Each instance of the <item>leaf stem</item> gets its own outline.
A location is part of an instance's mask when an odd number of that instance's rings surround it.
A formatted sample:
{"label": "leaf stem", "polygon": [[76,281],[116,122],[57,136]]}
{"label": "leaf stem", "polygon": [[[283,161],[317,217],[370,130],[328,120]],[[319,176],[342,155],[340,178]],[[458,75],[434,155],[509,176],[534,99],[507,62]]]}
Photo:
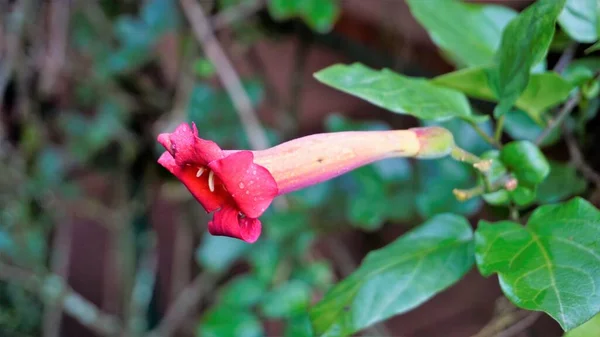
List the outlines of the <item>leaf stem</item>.
{"label": "leaf stem", "polygon": [[478,133],[478,135],[488,143],[496,148],[500,149],[503,146],[493,138],[486,133],[477,123],[471,120],[466,120],[465,118],[465,121],[469,123],[474,130]]}
{"label": "leaf stem", "polygon": [[463,162],[470,164],[475,168],[481,172],[486,173],[490,169],[491,165],[491,160],[486,160],[482,159],[471,153],[455,145],[452,149],[450,154],[452,158],[458,161]]}
{"label": "leaf stem", "polygon": [[500,143],[503,130],[504,127],[505,115],[503,115],[498,119],[497,123],[496,128],[494,135],[494,139],[496,143]]}

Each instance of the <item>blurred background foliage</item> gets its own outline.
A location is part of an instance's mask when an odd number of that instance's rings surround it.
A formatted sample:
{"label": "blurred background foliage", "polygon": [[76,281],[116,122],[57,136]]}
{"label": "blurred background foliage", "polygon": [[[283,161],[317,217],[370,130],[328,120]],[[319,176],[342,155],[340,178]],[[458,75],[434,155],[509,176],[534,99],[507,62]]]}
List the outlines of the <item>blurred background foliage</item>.
{"label": "blurred background foliage", "polygon": [[[311,336],[307,310],[336,281],[353,271],[360,256],[426,219],[445,212],[474,216],[482,210],[482,199],[458,202],[452,193],[453,188],[469,188],[477,182],[473,169],[450,159],[418,162],[395,158],[364,167],[331,181],[290,194],[285,207],[272,207],[263,218],[265,235],[254,245],[206,234],[207,217],[181,184],[155,163],[162,150],[155,140],[158,133],[172,130],[180,121],[195,122],[202,137],[219,143],[223,148],[248,148],[252,146],[231,97],[218,81],[217,67],[205,56],[177,0],[125,1],[15,1],[1,1],[0,126],[0,278],[18,281],[0,283],[0,335],[5,336],[80,336],[93,332],[102,336],[125,330],[127,335],[170,335],[178,330],[182,335],[255,337],[264,335]],[[363,38],[342,19],[337,32],[331,30],[344,13],[338,0],[221,0],[195,2],[206,14],[230,53],[249,60],[250,70],[241,71],[243,86],[254,108],[269,107],[271,114],[261,114],[270,145],[315,131],[380,130],[417,125],[414,119],[383,115],[378,111],[353,116],[327,111],[327,117],[312,119],[312,127],[301,127],[300,105],[309,44],[318,43],[347,57],[376,65],[398,66],[408,73],[435,74],[442,71],[402,59],[407,52],[384,56],[377,48],[349,41],[347,35]],[[280,55],[294,62],[289,89],[279,88],[265,75],[271,65],[262,63],[255,47],[261,40],[297,40],[296,55]],[[539,187],[539,202],[554,202],[581,192],[587,186],[569,165],[554,161],[549,179]],[[438,123],[451,130],[460,146],[474,154],[491,150],[466,121],[456,120]],[[516,139],[535,139],[542,129],[523,111],[508,112],[505,123],[507,134]],[[507,215],[504,207],[488,207],[485,211],[497,216]],[[492,134],[492,122],[480,124],[485,133]],[[58,305],[78,322],[64,319]],[[478,101],[477,106],[489,113],[490,106]],[[598,106],[589,109],[591,119]]]}

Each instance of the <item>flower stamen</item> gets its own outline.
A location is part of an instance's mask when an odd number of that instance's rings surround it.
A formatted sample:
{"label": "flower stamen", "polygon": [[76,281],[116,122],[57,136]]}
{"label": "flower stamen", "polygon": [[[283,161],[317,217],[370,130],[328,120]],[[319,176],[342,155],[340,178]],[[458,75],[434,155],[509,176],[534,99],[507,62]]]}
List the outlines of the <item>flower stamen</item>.
{"label": "flower stamen", "polygon": [[197,178],[201,177],[205,170],[205,168],[201,167],[199,167],[197,172],[196,175]]}
{"label": "flower stamen", "polygon": [[214,192],[215,188],[214,183],[214,171],[210,171],[209,173],[208,180],[208,185],[210,192]]}

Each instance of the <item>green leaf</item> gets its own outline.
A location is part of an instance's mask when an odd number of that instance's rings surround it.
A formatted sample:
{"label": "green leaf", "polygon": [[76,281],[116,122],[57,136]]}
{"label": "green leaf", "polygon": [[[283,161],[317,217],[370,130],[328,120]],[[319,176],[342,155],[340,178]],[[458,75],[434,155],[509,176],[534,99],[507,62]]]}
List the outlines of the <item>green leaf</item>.
{"label": "green leaf", "polygon": [[450,214],[436,216],[383,248],[369,253],[358,269],[347,278],[333,287],[325,296],[323,300],[313,307],[309,313],[317,336],[347,336],[378,322],[416,307],[456,282],[470,269],[473,263],[472,230],[468,222],[462,217]]}
{"label": "green leaf", "polygon": [[567,0],[564,8],[560,14],[558,20],[559,23],[564,30],[570,37],[579,42],[586,43],[592,43],[598,40],[598,27],[600,23],[598,19],[600,5],[597,0]]}
{"label": "green leaf", "polygon": [[239,276],[231,281],[221,290],[220,299],[220,304],[232,307],[250,307],[256,304],[260,301],[267,289],[267,285],[250,274],[250,275]]}
{"label": "green leaf", "polygon": [[536,145],[528,141],[514,141],[503,147],[501,153],[501,160],[509,170],[515,174],[519,184],[530,187],[534,187],[543,181],[549,173],[550,167],[548,162],[543,154]]}
{"label": "green leaf", "polygon": [[144,2],[144,4],[141,9],[140,17],[147,27],[148,31],[154,35],[154,39],[156,39],[166,32],[175,31],[178,27],[180,22],[180,18],[177,3],[170,0],[149,0]]}
{"label": "green leaf", "polygon": [[316,79],[330,86],[368,101],[373,104],[396,113],[412,115],[418,118],[429,120],[442,120],[454,117],[473,118],[470,106],[465,96],[457,91],[437,86],[423,79],[407,77],[396,73],[388,69],[376,70],[367,67],[359,63],[355,63],[351,65],[336,64],[318,72],[314,75]]}
{"label": "green leaf", "polygon": [[491,223],[481,221],[475,234],[476,259],[479,270],[485,277],[497,272],[502,290],[511,301],[521,308],[546,312],[559,322],[563,329],[570,330],[583,323],[600,311],[600,293],[596,290],[600,281],[600,212],[593,205],[581,198],[575,198],[566,203],[541,206],[533,212],[526,227],[510,221]]}
{"label": "green leaf", "polygon": [[434,42],[450,56],[459,66],[474,66],[487,65],[492,62],[494,54],[500,44],[503,28],[518,14],[513,10],[503,6],[471,4],[455,0],[409,0],[407,2],[413,15],[426,29]]}
{"label": "green leaf", "polygon": [[331,265],[326,261],[316,261],[306,266],[295,268],[292,273],[292,278],[305,282],[312,286],[320,289],[324,289],[328,287],[332,284],[334,274]]}
{"label": "green leaf", "polygon": [[262,312],[266,317],[273,318],[280,318],[291,317],[302,313],[306,311],[310,302],[311,291],[307,284],[301,281],[293,280],[282,285],[266,295],[260,306]]}
{"label": "green leaf", "polygon": [[199,59],[195,60],[192,66],[194,72],[201,78],[208,78],[212,77],[215,73],[216,71],[215,67],[211,62],[211,61],[205,58],[197,58]]}
{"label": "green leaf", "polygon": [[384,181],[373,167],[367,166],[358,169],[350,173],[351,177],[357,189],[348,195],[346,211],[347,218],[352,225],[367,230],[375,230],[380,228],[386,219],[385,215],[387,207],[387,200]]}
{"label": "green leaf", "polygon": [[249,259],[257,278],[264,283],[271,283],[276,274],[277,268],[281,259],[281,247],[271,240],[263,240],[254,244],[254,246],[250,253]]}
{"label": "green leaf", "polygon": [[540,203],[554,203],[579,194],[585,191],[587,184],[586,180],[579,176],[577,170],[572,165],[551,161],[550,164],[550,173],[546,179],[539,185],[537,193],[537,198]]}
{"label": "green leaf", "polygon": [[297,317],[295,317],[288,321],[285,331],[284,336],[287,337],[313,337],[314,335],[309,317],[306,313]]}
{"label": "green leaf", "polygon": [[503,32],[501,45],[496,55],[496,64],[487,72],[489,84],[499,101],[494,113],[497,118],[510,109],[525,89],[529,81],[530,71],[532,67],[544,59],[554,35],[554,27],[558,16],[564,5],[564,0],[539,0],[527,8],[511,21]]}
{"label": "green leaf", "polygon": [[202,319],[197,331],[196,336],[200,337],[221,337],[225,336],[232,337],[257,337],[264,336],[263,328],[257,317],[253,314],[243,309],[236,309],[224,306],[213,309],[206,313]]}
{"label": "green leaf", "polygon": [[600,336],[600,314],[598,314],[590,320],[570,331],[562,337],[585,337]]}
{"label": "green leaf", "polygon": [[[532,74],[528,83],[525,89],[518,97],[515,103],[517,107],[527,112],[531,118],[540,123],[542,114],[548,109],[557,105],[565,100],[574,87],[573,84],[567,81],[554,72],[544,72],[546,73]],[[456,71],[436,77],[431,81],[435,84],[461,91],[470,97],[492,101],[498,101],[497,97],[492,90],[489,85],[486,73],[493,70],[492,68],[476,67]]]}
{"label": "green leaf", "polygon": [[279,20],[286,20],[296,16],[301,18],[313,29],[321,33],[327,33],[332,29],[334,24],[340,13],[340,8],[337,0],[270,0],[268,3],[268,10],[272,17]]}
{"label": "green leaf", "polygon": [[200,245],[196,251],[196,260],[198,264],[207,269],[214,272],[221,272],[225,271],[234,263],[244,255],[251,246],[251,245],[240,240],[221,236],[214,236],[207,233],[206,232]]}

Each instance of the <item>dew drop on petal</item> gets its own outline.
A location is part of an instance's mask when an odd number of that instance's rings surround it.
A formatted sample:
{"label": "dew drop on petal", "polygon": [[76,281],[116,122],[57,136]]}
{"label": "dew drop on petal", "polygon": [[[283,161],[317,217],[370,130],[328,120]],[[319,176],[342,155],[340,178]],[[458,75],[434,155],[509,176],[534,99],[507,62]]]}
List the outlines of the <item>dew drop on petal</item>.
{"label": "dew drop on petal", "polygon": [[247,194],[247,195],[251,193],[247,190],[246,191],[245,193]]}
{"label": "dew drop on petal", "polygon": [[240,189],[243,189],[245,186],[243,182],[240,182],[238,186],[239,186]]}

